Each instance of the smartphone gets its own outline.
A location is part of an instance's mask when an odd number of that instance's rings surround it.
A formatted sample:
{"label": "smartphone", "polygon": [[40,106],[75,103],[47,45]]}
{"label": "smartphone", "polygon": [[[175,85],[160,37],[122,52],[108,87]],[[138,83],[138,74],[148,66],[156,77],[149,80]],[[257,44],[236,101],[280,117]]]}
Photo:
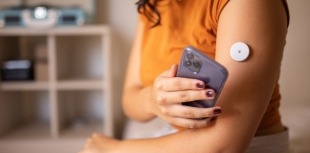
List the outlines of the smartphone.
{"label": "smartphone", "polygon": [[177,74],[177,77],[181,77],[197,79],[202,81],[206,84],[206,88],[210,88],[214,90],[216,94],[215,98],[211,100],[201,100],[186,102],[182,103],[183,105],[195,107],[202,107],[206,108],[213,107],[215,104],[217,100],[220,95],[222,89],[228,76],[228,72],[226,68],[219,63],[212,59],[207,56],[197,49],[191,46],[189,46],[184,48],[181,60],[179,66]]}

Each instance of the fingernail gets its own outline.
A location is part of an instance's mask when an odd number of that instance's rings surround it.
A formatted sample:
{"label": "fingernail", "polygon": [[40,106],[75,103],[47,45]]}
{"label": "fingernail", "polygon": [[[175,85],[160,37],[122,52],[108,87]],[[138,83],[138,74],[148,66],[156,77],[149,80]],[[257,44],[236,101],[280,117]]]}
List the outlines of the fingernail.
{"label": "fingernail", "polygon": [[214,112],[215,115],[221,114],[222,110],[220,109],[215,109]]}
{"label": "fingernail", "polygon": [[204,89],[204,84],[200,82],[199,81],[196,85],[198,89],[199,88]]}
{"label": "fingernail", "polygon": [[217,118],[218,117],[212,117],[210,120],[210,122],[214,122]]}
{"label": "fingernail", "polygon": [[208,97],[213,97],[214,96],[214,92],[212,91],[207,91],[206,94]]}

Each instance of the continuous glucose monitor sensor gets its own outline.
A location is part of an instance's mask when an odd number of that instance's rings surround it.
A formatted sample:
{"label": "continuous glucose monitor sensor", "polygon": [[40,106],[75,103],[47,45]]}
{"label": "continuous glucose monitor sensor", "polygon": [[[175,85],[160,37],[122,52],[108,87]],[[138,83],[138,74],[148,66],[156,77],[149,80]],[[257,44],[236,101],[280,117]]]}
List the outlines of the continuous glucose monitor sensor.
{"label": "continuous glucose monitor sensor", "polygon": [[242,42],[238,42],[234,44],[233,44],[230,50],[230,54],[232,58],[236,61],[240,62],[245,60],[249,57],[250,51],[250,50],[247,44],[246,44]]}

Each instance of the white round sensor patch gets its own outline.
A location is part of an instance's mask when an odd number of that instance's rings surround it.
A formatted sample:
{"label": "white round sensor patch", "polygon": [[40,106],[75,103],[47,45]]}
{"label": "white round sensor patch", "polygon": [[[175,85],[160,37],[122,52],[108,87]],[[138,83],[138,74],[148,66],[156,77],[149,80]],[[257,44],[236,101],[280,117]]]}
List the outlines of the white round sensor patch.
{"label": "white round sensor patch", "polygon": [[230,50],[230,54],[232,58],[236,61],[240,61],[239,62],[246,60],[249,56],[250,52],[250,50],[247,44],[246,44],[242,42],[238,42],[234,44],[233,44]]}

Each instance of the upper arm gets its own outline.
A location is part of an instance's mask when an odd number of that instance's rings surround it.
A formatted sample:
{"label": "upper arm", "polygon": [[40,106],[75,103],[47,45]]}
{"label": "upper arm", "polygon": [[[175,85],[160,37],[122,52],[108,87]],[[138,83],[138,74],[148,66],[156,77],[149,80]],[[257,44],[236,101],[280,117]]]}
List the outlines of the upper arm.
{"label": "upper arm", "polygon": [[[144,100],[139,100],[140,97],[140,99],[144,97],[144,96],[137,97],[143,87],[140,78],[140,55],[142,39],[144,26],[143,21],[139,20],[136,30],[133,45],[130,54],[126,73],[125,82],[123,90],[122,105],[123,103],[123,110],[126,115],[131,118],[142,121],[147,120],[150,118],[148,115],[146,116],[143,110],[143,105]],[[141,111],[136,111],[139,110]]]}
{"label": "upper arm", "polygon": [[[216,56],[216,60],[222,64],[228,69],[229,75],[228,79],[222,92],[217,104],[221,106],[223,110],[222,114],[218,119],[214,126],[204,130],[209,130],[213,132],[206,132],[206,139],[215,139],[210,143],[215,142],[212,148],[228,148],[232,152],[242,152],[246,147],[252,138],[269,103],[273,90],[278,78],[286,36],[287,28],[286,14],[281,0],[231,0],[225,7],[222,12],[219,21],[217,35]],[[234,61],[230,56],[230,48],[234,43],[242,41],[249,45],[250,49],[250,56],[246,61],[240,62]],[[222,143],[216,143],[216,140],[220,141]],[[205,149],[210,151],[210,148]]]}
{"label": "upper arm", "polygon": [[126,72],[125,85],[125,91],[127,88],[131,88],[133,86],[139,86],[141,85],[140,76],[140,54],[142,40],[143,28],[143,23],[140,19],[138,22],[138,24],[135,33],[135,35],[132,48],[130,54]]}

